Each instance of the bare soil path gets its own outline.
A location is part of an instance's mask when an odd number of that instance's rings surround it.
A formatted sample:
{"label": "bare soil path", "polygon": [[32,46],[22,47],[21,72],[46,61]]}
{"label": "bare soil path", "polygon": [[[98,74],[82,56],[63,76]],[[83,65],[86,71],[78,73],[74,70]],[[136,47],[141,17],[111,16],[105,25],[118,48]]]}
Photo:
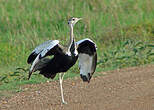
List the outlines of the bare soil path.
{"label": "bare soil path", "polygon": [[100,73],[105,75],[94,77],[93,77],[90,83],[83,83],[80,78],[70,79],[64,81],[64,92],[65,100],[69,103],[66,105],[61,105],[61,101],[59,85],[58,81],[53,81],[41,84],[37,84],[29,85],[24,86],[25,91],[16,94],[10,98],[6,100],[1,100],[0,103],[0,110],[154,110],[154,65],[148,65],[150,66],[141,67],[137,67],[129,68],[118,70],[108,72],[104,72]]}

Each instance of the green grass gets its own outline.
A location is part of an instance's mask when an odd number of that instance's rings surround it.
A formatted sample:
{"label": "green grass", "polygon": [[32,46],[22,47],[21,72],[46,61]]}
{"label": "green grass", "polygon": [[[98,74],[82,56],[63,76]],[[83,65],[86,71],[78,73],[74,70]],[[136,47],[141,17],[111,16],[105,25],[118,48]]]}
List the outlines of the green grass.
{"label": "green grass", "polygon": [[[0,3],[0,71],[0,91],[9,89],[10,90],[20,88],[16,86],[21,85],[29,83],[37,83],[44,82],[48,80],[37,74],[33,75],[31,80],[27,82],[27,75],[28,73],[21,70],[16,70],[16,68],[24,68],[28,70],[29,66],[26,62],[28,56],[35,47],[36,46],[45,41],[51,39],[57,39],[61,41],[61,44],[66,44],[69,39],[69,29],[67,25],[67,21],[69,17],[81,17],[84,19],[76,24],[74,31],[75,31],[75,38],[77,41],[84,38],[89,38],[96,42],[98,49],[98,59],[97,72],[127,67],[149,64],[154,64],[154,1],[152,0],[77,0],[79,1],[71,0],[5,0],[1,0]],[[79,75],[79,71],[77,65],[68,71],[67,77],[73,77]]]}

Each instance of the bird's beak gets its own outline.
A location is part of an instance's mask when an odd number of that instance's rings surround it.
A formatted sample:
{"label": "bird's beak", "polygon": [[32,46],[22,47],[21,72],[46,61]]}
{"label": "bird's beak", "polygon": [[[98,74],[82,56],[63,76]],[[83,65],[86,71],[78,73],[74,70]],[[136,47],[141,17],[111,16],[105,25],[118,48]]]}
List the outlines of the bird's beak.
{"label": "bird's beak", "polygon": [[78,18],[78,21],[82,19],[83,18]]}

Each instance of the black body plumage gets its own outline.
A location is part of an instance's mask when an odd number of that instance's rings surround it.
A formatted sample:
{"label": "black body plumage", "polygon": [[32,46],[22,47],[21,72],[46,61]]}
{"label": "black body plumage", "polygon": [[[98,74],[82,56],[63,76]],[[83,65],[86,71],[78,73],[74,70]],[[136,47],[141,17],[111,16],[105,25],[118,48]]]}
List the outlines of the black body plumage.
{"label": "black body plumage", "polygon": [[65,72],[71,68],[76,62],[78,58],[78,56],[72,55],[74,56],[70,56],[63,54],[58,54],[54,56],[46,65],[46,66],[40,69],[40,74],[41,74],[48,78],[52,78],[53,79],[56,75],[58,73]]}
{"label": "black body plumage", "polygon": [[[58,73],[66,72],[68,70],[76,63],[77,59],[79,59],[79,64],[80,62],[81,66],[79,66],[80,70],[80,75],[84,82],[85,81],[89,81],[91,78],[96,68],[97,58],[96,48],[97,48],[95,44],[92,40],[88,39],[84,39],[77,42],[74,42],[74,39],[71,46],[70,47],[70,54],[64,53],[62,49],[59,45],[57,41],[48,41],[40,45],[43,45],[43,48],[40,46],[36,47],[30,55],[27,60],[27,63],[32,64],[33,66],[33,64],[37,58],[38,55],[38,61],[34,66],[31,71],[33,72],[37,71],[41,71],[39,73],[43,75],[47,78],[49,78],[53,79],[56,75]],[[51,58],[46,58],[46,56],[54,56]],[[52,44],[51,47],[53,48],[47,48],[50,46],[47,44]],[[91,68],[87,68],[87,66],[85,65],[89,65],[90,67]],[[76,50],[75,45],[77,45],[77,49]],[[77,51],[77,54],[75,54],[75,51]],[[88,62],[91,60],[93,62]],[[47,45],[46,48],[44,45]],[[80,58],[77,57],[81,56],[80,57]],[[88,56],[83,56],[86,55]],[[85,64],[86,62],[87,64]],[[92,64],[89,64],[90,63]]]}

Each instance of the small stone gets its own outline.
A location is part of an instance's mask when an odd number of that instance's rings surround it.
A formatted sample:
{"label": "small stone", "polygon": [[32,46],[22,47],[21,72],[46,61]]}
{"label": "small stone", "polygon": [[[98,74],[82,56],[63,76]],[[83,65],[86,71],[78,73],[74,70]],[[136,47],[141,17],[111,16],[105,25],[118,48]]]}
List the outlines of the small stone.
{"label": "small stone", "polygon": [[75,86],[75,83],[73,81],[72,86]]}
{"label": "small stone", "polygon": [[28,88],[25,88],[25,90],[28,90]]}
{"label": "small stone", "polygon": [[40,94],[40,91],[34,91],[39,94]]}

